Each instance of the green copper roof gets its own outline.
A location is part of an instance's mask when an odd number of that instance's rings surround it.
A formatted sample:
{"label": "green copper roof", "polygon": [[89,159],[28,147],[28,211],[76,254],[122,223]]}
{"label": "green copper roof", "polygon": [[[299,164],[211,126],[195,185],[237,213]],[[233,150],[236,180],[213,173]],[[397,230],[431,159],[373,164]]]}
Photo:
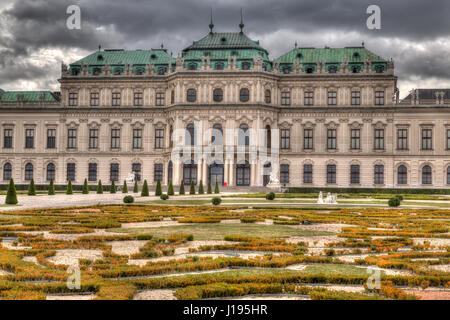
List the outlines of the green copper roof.
{"label": "green copper roof", "polygon": [[[56,102],[58,101],[53,94],[49,91],[8,91],[2,93],[0,102],[12,103],[21,101],[20,97],[23,97],[23,102]],[[41,100],[42,95],[43,95],[43,99]]]}
{"label": "green copper roof", "polygon": [[263,51],[268,52],[266,50],[259,46],[259,41],[254,41],[249,38],[243,33],[238,32],[236,33],[210,33],[200,40],[196,41],[190,46],[182,51],[196,50],[219,49],[254,49]]}
{"label": "green copper roof", "polygon": [[4,90],[0,88],[0,94],[3,94],[5,91]]}

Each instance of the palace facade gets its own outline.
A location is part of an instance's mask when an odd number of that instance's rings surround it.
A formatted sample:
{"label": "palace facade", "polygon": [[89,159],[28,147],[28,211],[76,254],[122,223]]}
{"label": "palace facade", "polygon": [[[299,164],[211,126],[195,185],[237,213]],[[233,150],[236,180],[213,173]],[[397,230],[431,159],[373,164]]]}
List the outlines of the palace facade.
{"label": "palace facade", "polygon": [[[135,173],[137,179],[153,184],[159,179],[166,185],[170,179],[175,184],[203,181],[230,186],[263,186],[270,182],[271,162],[253,161],[250,155],[263,143],[271,154],[277,154],[277,177],[282,185],[295,187],[450,188],[450,90],[416,90],[400,102],[393,62],[383,59],[362,46],[341,48],[305,48],[296,46],[289,52],[273,60],[261,45],[244,34],[242,24],[240,33],[221,33],[211,32],[185,49],[175,59],[164,48],[148,50],[101,50],[69,65],[61,65],[60,92],[39,91],[35,92],[0,91],[0,184],[6,184],[12,177],[17,184],[26,184],[33,178],[36,184],[46,184],[52,179],[58,184],[82,184],[86,177],[91,184],[125,180],[130,172]],[[212,143],[221,144],[228,155],[211,163],[201,156],[195,161],[178,162],[173,159],[173,133],[181,130],[193,135],[183,143],[206,147]],[[236,131],[237,133],[220,138],[196,134],[213,128],[218,132]],[[267,139],[256,138],[258,130],[264,130]],[[278,150],[270,150],[274,144]]]}

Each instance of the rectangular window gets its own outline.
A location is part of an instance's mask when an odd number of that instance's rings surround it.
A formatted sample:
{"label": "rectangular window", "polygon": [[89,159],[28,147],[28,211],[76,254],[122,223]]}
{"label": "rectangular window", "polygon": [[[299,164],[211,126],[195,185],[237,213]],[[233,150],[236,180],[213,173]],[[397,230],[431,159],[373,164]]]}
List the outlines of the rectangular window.
{"label": "rectangular window", "polygon": [[408,138],[407,129],[398,129],[397,134],[397,149],[400,150],[407,150],[408,148]]}
{"label": "rectangular window", "polygon": [[67,163],[67,181],[75,181],[75,163]]}
{"label": "rectangular window", "polygon": [[375,150],[384,150],[384,129],[375,129],[374,147]]}
{"label": "rectangular window", "polygon": [[77,130],[75,129],[68,129],[68,141],[67,148],[72,149],[76,148],[77,144]]}
{"label": "rectangular window", "polygon": [[280,182],[283,184],[288,184],[289,182],[289,165],[287,164],[281,164],[280,167]]}
{"label": "rectangular window", "polygon": [[134,106],[142,106],[143,104],[143,94],[141,92],[137,92],[135,93],[134,94]]}
{"label": "rectangular window", "polygon": [[156,106],[164,106],[165,104],[165,100],[164,93],[156,93]]}
{"label": "rectangular window", "polygon": [[337,105],[337,92],[333,91],[329,91],[331,92],[328,92],[328,105],[332,106],[333,105]]}
{"label": "rectangular window", "polygon": [[90,94],[90,105],[93,106],[99,106],[99,93],[95,92],[94,92]]}
{"label": "rectangular window", "polygon": [[155,132],[155,149],[160,149],[164,148],[164,129],[156,129]]}
{"label": "rectangular window", "polygon": [[291,105],[290,92],[282,92],[281,99],[281,105],[285,106],[289,106]]}
{"label": "rectangular window", "polygon": [[303,170],[303,181],[305,184],[309,184],[312,183],[313,179],[313,169],[311,164],[305,164]]}
{"label": "rectangular window", "polygon": [[337,145],[336,133],[336,129],[328,129],[327,132],[327,149],[332,150],[336,149]]}
{"label": "rectangular window", "polygon": [[304,101],[304,105],[306,106],[310,106],[314,105],[314,93],[312,92],[305,92]]}
{"label": "rectangular window", "polygon": [[110,166],[110,181],[119,181],[119,164],[117,163],[111,163]]}
{"label": "rectangular window", "polygon": [[77,106],[78,104],[78,94],[76,93],[69,93],[69,106]]}
{"label": "rectangular window", "polygon": [[351,184],[359,184],[360,182],[360,166],[358,165],[351,165],[350,172],[351,170],[350,178]]}
{"label": "rectangular window", "polygon": [[163,179],[163,164],[159,163],[155,163],[154,166],[154,182],[157,182],[159,179],[162,183]]}
{"label": "rectangular window", "polygon": [[352,129],[351,132],[351,149],[354,150],[359,150],[360,148],[360,129]]}
{"label": "rectangular window", "polygon": [[304,132],[304,149],[307,150],[312,150],[313,148],[313,129],[305,129]]}
{"label": "rectangular window", "polygon": [[132,166],[132,172],[134,173],[135,177],[135,181],[141,182],[141,175],[142,167],[140,163],[133,163]]}
{"label": "rectangular window", "polygon": [[89,163],[88,172],[88,180],[91,182],[97,181],[97,163]]}
{"label": "rectangular window", "polygon": [[4,142],[3,147],[6,148],[12,148],[13,146],[13,129],[5,129],[4,132]]}
{"label": "rectangular window", "polygon": [[448,129],[447,132],[447,150],[450,150],[450,129]]}
{"label": "rectangular window", "polygon": [[281,132],[281,149],[290,149],[290,129],[282,129]]}
{"label": "rectangular window", "polygon": [[48,149],[52,149],[56,148],[56,129],[48,129],[47,132],[47,147]]}
{"label": "rectangular window", "polygon": [[432,129],[422,129],[422,150],[432,150]]}
{"label": "rectangular window", "polygon": [[335,184],[336,182],[336,165],[327,165],[327,183],[330,184]]}
{"label": "rectangular window", "polygon": [[111,147],[112,149],[116,149],[120,148],[120,129],[112,129],[111,132]]}
{"label": "rectangular window", "polygon": [[26,129],[25,132],[25,148],[34,148],[34,129]]}
{"label": "rectangular window", "polygon": [[376,91],[375,94],[375,105],[384,105],[385,103],[385,95],[384,91]]}
{"label": "rectangular window", "polygon": [[133,149],[142,149],[142,129],[133,129]]}
{"label": "rectangular window", "polygon": [[90,129],[89,132],[89,147],[90,149],[94,149],[98,148],[98,129]]}
{"label": "rectangular window", "polygon": [[383,185],[384,183],[384,166],[382,165],[375,165],[374,170],[374,183],[377,185]]}
{"label": "rectangular window", "polygon": [[112,106],[120,106],[121,104],[121,93],[112,93]]}
{"label": "rectangular window", "polygon": [[360,104],[361,99],[360,98],[360,91],[353,91],[351,94],[351,104],[355,106],[359,106]]}

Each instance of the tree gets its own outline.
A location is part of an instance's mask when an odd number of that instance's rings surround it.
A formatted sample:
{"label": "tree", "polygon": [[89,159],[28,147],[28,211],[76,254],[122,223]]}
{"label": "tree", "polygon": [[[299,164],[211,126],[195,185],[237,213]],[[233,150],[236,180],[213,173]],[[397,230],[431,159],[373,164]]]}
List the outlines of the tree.
{"label": "tree", "polygon": [[113,180],[110,187],[110,192],[111,194],[115,194],[117,191],[117,189],[115,185],[115,181]]}
{"label": "tree", "polygon": [[182,180],[180,185],[179,194],[180,195],[185,195],[184,181]]}
{"label": "tree", "polygon": [[210,181],[208,183],[207,190],[207,194],[212,194],[212,189]]}
{"label": "tree", "polygon": [[161,182],[159,178],[157,181],[157,183],[155,191],[155,196],[160,196],[162,195],[162,191]]}
{"label": "tree", "polygon": [[204,194],[204,191],[203,182],[201,179],[200,182],[198,190],[198,194]]}
{"label": "tree", "polygon": [[195,181],[191,180],[190,189],[190,193],[191,195],[195,195],[196,191],[195,193],[195,187],[194,182]]}
{"label": "tree", "polygon": [[147,180],[144,180],[144,183],[142,188],[141,195],[141,196],[145,197],[143,196],[148,197],[149,195],[149,191],[148,187]]}
{"label": "tree", "polygon": [[10,179],[10,183],[9,184],[5,201],[5,204],[16,205],[18,202],[16,190],[13,179]]}
{"label": "tree", "polygon": [[172,180],[169,181],[168,191],[167,193],[169,196],[174,195],[174,190]]}
{"label": "tree", "polygon": [[97,194],[103,194],[103,188],[101,180],[98,181],[97,190]]}
{"label": "tree", "polygon": [[127,184],[125,179],[122,190],[122,193],[128,193]]}
{"label": "tree", "polygon": [[89,188],[88,183],[86,178],[85,177],[84,183],[82,189],[82,194],[89,194]]}
{"label": "tree", "polygon": [[55,190],[53,178],[52,180],[51,178],[48,190],[48,195],[55,195]]}
{"label": "tree", "polygon": [[36,194],[36,190],[34,182],[34,179],[31,179],[28,190],[28,195],[31,196],[35,196]]}
{"label": "tree", "polygon": [[138,183],[136,179],[133,190],[133,193],[138,193],[139,192]]}
{"label": "tree", "polygon": [[217,194],[221,193],[220,192],[218,182],[216,181],[214,193]]}
{"label": "tree", "polygon": [[73,190],[71,180],[69,180],[67,185],[66,192],[67,195],[71,195],[73,194]]}

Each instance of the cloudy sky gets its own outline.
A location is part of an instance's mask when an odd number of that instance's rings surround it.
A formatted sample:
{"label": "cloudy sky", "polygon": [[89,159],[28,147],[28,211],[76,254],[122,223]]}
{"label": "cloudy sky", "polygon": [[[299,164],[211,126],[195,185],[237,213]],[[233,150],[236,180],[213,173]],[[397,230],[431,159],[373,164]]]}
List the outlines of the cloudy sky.
{"label": "cloudy sky", "polygon": [[[270,52],[271,58],[275,58],[293,48],[296,41],[303,47],[331,47],[360,46],[363,40],[367,48],[387,59],[394,58],[402,98],[413,88],[450,88],[450,1],[445,0],[261,0],[55,0],[0,0],[0,88],[7,90],[32,90],[43,89],[58,90],[61,60],[67,64],[98,50],[99,44],[104,48],[144,49],[157,48],[163,43],[166,48],[176,56],[181,49],[204,36],[208,31],[211,6],[213,10],[215,31],[238,31],[241,6],[244,11],[245,32],[252,38],[260,40],[260,44]],[[372,4],[380,5],[382,11],[381,30],[368,30],[366,8]],[[69,30],[66,26],[66,10],[69,5],[78,5],[81,9],[81,30]]]}

